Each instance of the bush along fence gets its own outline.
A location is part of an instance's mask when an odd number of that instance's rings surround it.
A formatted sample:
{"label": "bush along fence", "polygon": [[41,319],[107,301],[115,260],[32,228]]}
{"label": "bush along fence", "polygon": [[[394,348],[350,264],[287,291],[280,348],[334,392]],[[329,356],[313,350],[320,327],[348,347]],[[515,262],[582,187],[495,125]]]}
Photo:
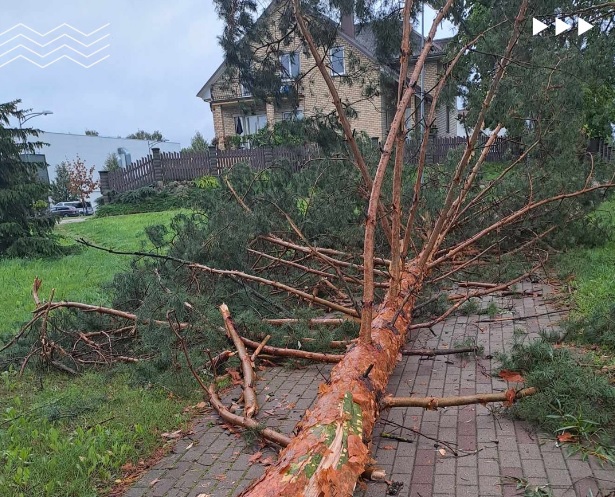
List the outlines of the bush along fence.
{"label": "bush along fence", "polygon": [[300,147],[268,147],[240,150],[221,150],[211,147],[208,151],[200,152],[162,152],[157,148],[153,148],[151,154],[118,171],[99,171],[101,192],[104,195],[112,191],[123,192],[132,190],[151,185],[168,183],[174,181],[189,181],[202,176],[220,176],[223,171],[239,163],[245,163],[256,170],[262,170],[284,161],[289,162],[297,171],[306,161],[318,156],[320,150],[315,146],[308,145]]}
{"label": "bush along fence", "polygon": [[[202,152],[160,152],[160,148],[152,148],[152,154],[135,162],[126,168],[113,172],[99,171],[101,192],[104,196],[111,191],[124,192],[147,186],[167,183],[173,181],[190,181],[202,176],[220,176],[222,172],[239,163],[245,163],[256,170],[261,170],[285,162],[291,164],[294,170],[298,170],[309,160],[320,156],[320,149],[314,145],[305,145],[298,147],[264,147],[234,150],[220,150],[214,147]],[[429,141],[426,160],[431,164],[442,163],[450,151],[466,144],[466,138],[462,137],[441,138],[435,137]],[[504,138],[497,138],[490,148],[487,158],[487,162],[498,162],[517,156],[519,152],[511,141]],[[608,161],[615,160],[614,148],[603,141],[591,141],[587,151]],[[415,166],[418,161],[418,148],[409,141],[405,157],[406,164]],[[484,146],[487,139],[486,135],[479,140],[478,147]]]}

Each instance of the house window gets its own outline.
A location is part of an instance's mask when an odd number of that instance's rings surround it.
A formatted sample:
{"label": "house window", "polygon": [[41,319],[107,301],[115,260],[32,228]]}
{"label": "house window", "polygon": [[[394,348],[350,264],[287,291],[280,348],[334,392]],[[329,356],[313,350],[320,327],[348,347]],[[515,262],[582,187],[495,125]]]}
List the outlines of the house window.
{"label": "house window", "polygon": [[331,69],[331,76],[338,76],[345,75],[344,46],[338,46],[330,49],[329,54]]}
{"label": "house window", "polygon": [[281,74],[282,80],[289,80],[296,79],[298,76],[300,71],[299,52],[292,52],[290,53],[285,53],[280,56]]}
{"label": "house window", "polygon": [[251,97],[252,95],[251,91],[242,83],[240,83],[240,91],[241,97]]}
{"label": "house window", "polygon": [[301,120],[305,117],[304,116],[303,110],[298,109],[290,112],[284,112],[282,115],[283,120],[288,121],[296,121]]}
{"label": "house window", "polygon": [[265,114],[258,115],[240,116],[235,119],[235,124],[236,128],[235,130],[237,135],[245,136],[254,134],[267,126],[267,118]]}

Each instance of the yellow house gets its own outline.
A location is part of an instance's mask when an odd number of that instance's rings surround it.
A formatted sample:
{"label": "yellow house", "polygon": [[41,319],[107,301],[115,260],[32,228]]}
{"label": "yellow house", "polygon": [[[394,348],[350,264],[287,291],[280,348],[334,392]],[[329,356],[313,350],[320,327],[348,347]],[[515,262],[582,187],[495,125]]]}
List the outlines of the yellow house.
{"label": "yellow house", "polygon": [[[282,84],[280,91],[281,98],[255,98],[223,62],[196,95],[209,104],[213,115],[215,135],[219,147],[224,148],[239,135],[245,143],[249,143],[249,136],[264,128],[280,121],[332,113],[335,108],[324,79],[316,67],[313,59],[301,44],[300,40],[293,38],[277,54]],[[356,132],[364,132],[374,140],[380,141],[386,136],[395,111],[397,74],[395,69],[379,63],[374,52],[375,38],[369,26],[355,25],[353,16],[343,16],[334,42],[323,56],[342,101],[353,109],[351,123]],[[434,88],[443,69],[443,59],[446,40],[436,40],[426,63],[424,78],[425,116],[427,116],[431,102],[430,91]],[[457,136],[457,111],[454,104],[449,105],[443,104],[438,109],[436,121],[432,125],[432,132],[439,137]],[[418,127],[420,119],[420,103],[423,92],[419,86],[416,95],[406,113],[408,129]],[[261,22],[276,18],[280,13],[276,11],[278,3],[274,0],[260,18]],[[412,41],[413,60],[419,54],[422,44],[421,36],[413,32]],[[284,98],[285,90],[293,94],[293,98]],[[414,69],[411,58],[409,73]]]}

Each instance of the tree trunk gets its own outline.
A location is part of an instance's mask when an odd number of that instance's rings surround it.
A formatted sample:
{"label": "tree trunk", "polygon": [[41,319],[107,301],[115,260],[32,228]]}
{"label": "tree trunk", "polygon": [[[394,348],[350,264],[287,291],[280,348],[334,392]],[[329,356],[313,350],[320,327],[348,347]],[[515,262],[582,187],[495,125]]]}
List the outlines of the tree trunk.
{"label": "tree trunk", "polygon": [[404,268],[401,277],[401,292],[395,297],[387,296],[375,315],[371,330],[371,343],[358,342],[332,370],[329,383],[320,384],[319,393],[312,410],[307,410],[302,421],[297,425],[298,434],[281,453],[276,464],[269,467],[265,474],[241,493],[245,496],[265,496],[282,495],[286,497],[350,496],[368,461],[373,428],[379,413],[379,402],[384,395],[387,384],[396,364],[399,353],[406,340],[406,332],[414,303],[425,277],[417,265],[413,262]]}

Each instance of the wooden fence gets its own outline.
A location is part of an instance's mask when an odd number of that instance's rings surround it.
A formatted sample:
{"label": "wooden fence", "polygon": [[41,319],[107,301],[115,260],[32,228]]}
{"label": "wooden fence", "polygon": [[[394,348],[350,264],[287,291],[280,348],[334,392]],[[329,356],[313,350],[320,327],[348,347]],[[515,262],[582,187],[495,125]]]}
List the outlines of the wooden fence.
{"label": "wooden fence", "polygon": [[222,172],[240,163],[244,163],[256,170],[263,170],[278,163],[290,163],[296,172],[304,162],[319,155],[318,147],[310,145],[300,147],[266,147],[250,149],[232,150],[223,150],[213,149],[203,152],[180,153],[174,152],[161,152],[157,149],[153,149],[151,154],[135,162],[127,168],[112,172],[104,171],[99,171],[100,177],[101,191],[104,195],[110,191],[123,192],[155,184],[159,182],[165,183],[172,181],[189,181],[205,175],[219,176]]}
{"label": "wooden fence", "polygon": [[[137,161],[127,168],[114,172],[100,171],[100,184],[103,195],[111,191],[122,192],[136,189],[145,186],[173,181],[189,181],[205,175],[219,176],[222,172],[240,163],[244,163],[256,170],[262,170],[281,162],[290,163],[296,172],[310,159],[319,157],[319,148],[310,144],[299,147],[266,147],[236,150],[220,150],[213,148],[203,152],[177,153],[162,153],[156,148],[152,149],[152,154]],[[428,144],[426,162],[431,164],[442,163],[450,151],[466,145],[466,137],[452,137],[450,138],[431,138]],[[486,160],[490,162],[503,161],[517,156],[518,152],[510,141],[501,137],[496,139],[490,147]],[[615,160],[615,154],[612,147],[603,141],[591,141],[587,151],[608,161]],[[405,154],[405,164],[416,165],[419,157],[418,145],[409,140]],[[477,154],[481,153],[487,141],[487,136],[481,136],[477,145]]]}

